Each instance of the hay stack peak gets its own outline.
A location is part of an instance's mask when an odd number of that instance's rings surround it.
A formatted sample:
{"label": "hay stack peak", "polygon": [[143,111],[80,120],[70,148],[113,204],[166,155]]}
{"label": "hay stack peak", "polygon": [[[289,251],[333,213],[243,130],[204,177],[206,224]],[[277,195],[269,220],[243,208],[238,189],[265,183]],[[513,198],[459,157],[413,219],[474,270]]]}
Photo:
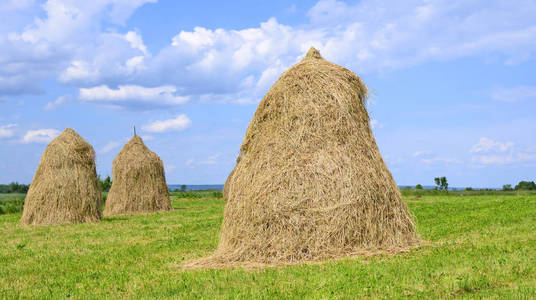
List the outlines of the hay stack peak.
{"label": "hay stack peak", "polygon": [[304,60],[311,59],[323,59],[319,51],[313,47],[311,47],[308,51],[305,57],[304,56]]}
{"label": "hay stack peak", "polygon": [[165,178],[163,163],[159,156],[153,152],[144,144],[142,139],[135,134],[130,141],[127,142],[113,161],[112,175],[113,179],[112,186],[107,198],[104,214],[109,215],[141,213],[147,213],[172,210]]}
{"label": "hay stack peak", "polygon": [[343,67],[325,61],[316,49],[311,48],[303,60],[284,72],[264,97],[248,127],[235,167],[228,179],[225,188],[226,204],[219,245],[214,254],[210,257],[185,263],[185,267],[221,267],[246,264],[284,264],[382,251],[395,252],[410,248],[419,243],[413,221],[394,180],[382,158],[372,133],[365,105],[368,89],[358,76]]}
{"label": "hay stack peak", "polygon": [[42,156],[26,198],[21,222],[26,225],[33,224],[47,225],[52,224],[63,224],[89,222],[95,222],[100,220],[102,216],[101,208],[102,204],[101,193],[98,187],[95,164],[95,152],[91,145],[78,135],[74,130],[67,128],[47,146]]}

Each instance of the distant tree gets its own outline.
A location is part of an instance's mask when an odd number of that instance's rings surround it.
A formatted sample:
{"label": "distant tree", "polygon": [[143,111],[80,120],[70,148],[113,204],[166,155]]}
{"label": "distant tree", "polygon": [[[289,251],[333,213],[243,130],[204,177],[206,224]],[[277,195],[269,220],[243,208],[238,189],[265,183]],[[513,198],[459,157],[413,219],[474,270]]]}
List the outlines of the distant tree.
{"label": "distant tree", "polygon": [[465,191],[473,191],[473,188],[471,187],[467,187],[466,186]]}
{"label": "distant tree", "polygon": [[441,184],[440,177],[435,177],[434,179],[436,186],[435,190],[436,188],[436,190],[439,189]]}
{"label": "distant tree", "polygon": [[503,185],[503,191],[512,191],[513,189],[511,184],[507,184]]}
{"label": "distant tree", "polygon": [[27,193],[28,190],[30,185],[20,184],[17,182],[11,182],[10,184],[6,185],[0,185],[0,193]]}
{"label": "distant tree", "polygon": [[443,190],[448,190],[448,185],[447,178],[444,176],[440,178],[440,185]]}
{"label": "distant tree", "polygon": [[102,181],[100,175],[98,175],[99,186],[100,190],[104,192],[108,192],[110,189],[112,184],[112,180],[111,180],[110,176],[108,176],[103,180]]}
{"label": "distant tree", "polygon": [[182,186],[181,184],[180,191],[185,192],[186,190],[186,185],[183,184]]}
{"label": "distant tree", "polygon": [[417,184],[415,187],[415,189],[420,190],[424,189],[422,188],[424,187],[420,184]]}
{"label": "distant tree", "polygon": [[515,190],[536,190],[536,183],[533,181],[521,181],[515,186]]}

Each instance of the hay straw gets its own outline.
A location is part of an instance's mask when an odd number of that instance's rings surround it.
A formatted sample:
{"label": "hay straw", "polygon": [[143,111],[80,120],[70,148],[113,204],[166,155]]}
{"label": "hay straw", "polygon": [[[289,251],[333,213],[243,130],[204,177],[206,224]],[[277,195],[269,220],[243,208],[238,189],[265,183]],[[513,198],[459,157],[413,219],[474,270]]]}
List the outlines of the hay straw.
{"label": "hay straw", "polygon": [[102,207],[101,193],[98,187],[95,164],[95,152],[91,145],[78,135],[74,130],[67,128],[47,146],[43,154],[26,198],[21,223],[27,225],[41,225],[92,222],[99,221],[102,217],[101,207]]}
{"label": "hay straw", "polygon": [[396,253],[414,247],[419,241],[413,221],[394,180],[381,156],[370,128],[369,117],[365,107],[367,88],[357,75],[342,67],[325,61],[316,49],[311,48],[303,60],[285,72],[271,88],[261,102],[247,130],[237,163],[225,187],[226,203],[219,244],[213,256],[185,262],[183,268],[214,268],[258,264],[276,265],[348,256],[358,253]]}
{"label": "hay straw", "polygon": [[172,210],[162,161],[159,156],[146,147],[142,140],[139,136],[135,135],[132,139],[125,144],[114,160],[112,171],[113,183],[107,198],[104,214],[105,216],[122,214],[147,213]]}

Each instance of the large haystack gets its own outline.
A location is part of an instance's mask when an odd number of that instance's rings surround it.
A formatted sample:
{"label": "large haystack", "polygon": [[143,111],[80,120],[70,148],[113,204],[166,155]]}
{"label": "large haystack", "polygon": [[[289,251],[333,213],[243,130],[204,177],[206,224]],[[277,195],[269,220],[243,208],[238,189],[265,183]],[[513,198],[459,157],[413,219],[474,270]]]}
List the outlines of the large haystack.
{"label": "large haystack", "polygon": [[24,208],[21,223],[26,224],[38,224],[42,225],[93,222],[99,221],[102,217],[102,206],[101,193],[98,186],[95,163],[95,152],[91,145],[78,135],[74,130],[67,128],[46,147],[25,200]]}
{"label": "large haystack", "polygon": [[139,136],[135,135],[130,141],[126,143],[114,160],[112,172],[113,176],[113,183],[107,198],[104,214],[109,215],[140,213],[146,213],[172,210],[168,189],[166,183],[163,164],[159,156],[146,147],[142,140]]}
{"label": "large haystack", "polygon": [[396,252],[413,247],[418,241],[414,224],[395,182],[381,156],[372,133],[365,103],[367,88],[357,75],[344,68],[324,60],[313,47],[303,60],[284,73],[263,98],[247,130],[237,163],[225,187],[227,201],[218,249],[211,257],[187,262],[184,267],[221,267],[240,264],[281,264],[367,253]]}

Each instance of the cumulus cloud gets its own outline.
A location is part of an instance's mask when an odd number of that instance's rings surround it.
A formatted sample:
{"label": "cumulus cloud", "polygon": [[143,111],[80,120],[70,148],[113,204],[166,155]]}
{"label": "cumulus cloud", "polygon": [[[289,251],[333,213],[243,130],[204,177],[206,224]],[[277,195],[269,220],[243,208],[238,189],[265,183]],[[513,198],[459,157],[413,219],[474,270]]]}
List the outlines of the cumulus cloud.
{"label": "cumulus cloud", "polygon": [[101,148],[99,152],[103,153],[107,153],[121,146],[122,144],[121,142],[115,141],[111,141],[109,142]]}
{"label": "cumulus cloud", "polygon": [[412,155],[414,156],[412,157],[417,157],[431,155],[432,153],[431,151],[423,150],[417,150],[419,151],[415,151]]}
{"label": "cumulus cloud", "polygon": [[437,157],[433,158],[424,158],[420,161],[428,165],[437,164],[458,164],[462,163],[462,161],[458,159],[454,158],[442,157]]}
{"label": "cumulus cloud", "polygon": [[470,153],[482,153],[495,151],[496,152],[505,152],[512,149],[515,143],[511,142],[506,142],[504,143],[495,141],[491,139],[485,137],[481,137],[479,141],[470,149]]}
{"label": "cumulus cloud", "polygon": [[483,137],[469,150],[472,155],[471,161],[476,164],[484,165],[499,164],[512,164],[532,161],[536,161],[536,151],[532,148],[521,149],[512,142],[500,142],[484,137]]}
{"label": "cumulus cloud", "polygon": [[54,129],[39,129],[37,130],[31,130],[27,131],[22,140],[23,143],[49,143],[53,139],[59,135],[60,133],[58,130]]}
{"label": "cumulus cloud", "polygon": [[536,100],[536,86],[520,86],[512,88],[503,88],[494,90],[491,94],[492,99],[505,102],[516,102],[526,100]]}
{"label": "cumulus cloud", "polygon": [[14,128],[17,127],[17,124],[8,124],[6,125],[0,125],[0,139],[9,138],[13,136],[15,132]]}
{"label": "cumulus cloud", "polygon": [[[246,103],[256,102],[284,70],[299,60],[311,45],[317,47],[326,58],[364,74],[408,67],[432,61],[445,61],[464,57],[495,58],[506,64],[516,64],[536,58],[536,22],[536,3],[530,0],[512,1],[483,1],[479,4],[465,2],[439,1],[433,2],[411,1],[384,3],[366,0],[350,4],[334,0],[321,0],[308,11],[306,23],[293,26],[285,25],[272,18],[253,27],[239,30],[229,29],[212,29],[199,26],[190,31],[182,30],[172,37],[170,44],[150,54],[142,36],[136,30],[105,30],[103,24],[124,24],[135,9],[154,0],[121,1],[107,0],[85,2],[48,0],[42,7],[45,13],[29,9],[18,9],[19,14],[26,10],[32,14],[16,22],[17,26],[7,31],[0,29],[0,55],[3,67],[0,71],[0,94],[39,93],[40,82],[51,77],[57,77],[61,83],[80,88],[111,86],[175,87],[174,96]],[[505,98],[499,93],[496,98]]]}
{"label": "cumulus cloud", "polygon": [[156,133],[161,133],[171,131],[181,131],[187,128],[191,125],[191,121],[186,114],[181,114],[175,118],[166,120],[160,120],[141,126],[144,131]]}
{"label": "cumulus cloud", "polygon": [[[137,42],[132,34],[127,34],[126,38],[120,35],[104,32],[102,28],[104,23],[121,25],[139,7],[145,3],[157,1],[150,0],[118,1],[114,0],[84,1],[68,0],[64,1],[48,0],[44,4],[36,1],[14,1],[2,2],[0,9],[0,17],[3,21],[3,25],[0,29],[0,61],[3,67],[0,71],[0,95],[41,93],[40,83],[56,76],[75,62],[79,62],[83,66],[82,57],[92,57],[100,59],[103,65],[110,65],[110,61],[104,61],[109,49],[118,49],[112,53],[122,52],[123,57],[129,58],[126,48],[131,49],[133,53],[144,53],[140,48],[134,50],[130,45]],[[97,72],[91,68],[86,75]],[[64,81],[70,78],[65,76]],[[123,41],[124,46],[118,41]]]}
{"label": "cumulus cloud", "polygon": [[52,110],[58,107],[67,101],[71,97],[67,95],[65,96],[61,96],[57,98],[57,99],[46,104],[47,105],[43,108],[46,110]]}
{"label": "cumulus cloud", "polygon": [[381,123],[376,119],[371,119],[370,121],[370,125],[372,129],[382,128],[384,127],[383,123]]}
{"label": "cumulus cloud", "polygon": [[472,162],[475,163],[485,165],[499,164],[500,165],[518,163],[533,161],[536,161],[536,154],[532,153],[516,152],[512,152],[504,155],[499,154],[481,155],[472,157]]}
{"label": "cumulus cloud", "polygon": [[121,85],[116,89],[112,89],[105,85],[101,85],[93,88],[81,88],[79,92],[79,99],[83,101],[102,104],[133,108],[141,106],[158,107],[181,104],[187,101],[187,97],[174,95],[178,90],[172,86],[147,87],[132,85]]}

